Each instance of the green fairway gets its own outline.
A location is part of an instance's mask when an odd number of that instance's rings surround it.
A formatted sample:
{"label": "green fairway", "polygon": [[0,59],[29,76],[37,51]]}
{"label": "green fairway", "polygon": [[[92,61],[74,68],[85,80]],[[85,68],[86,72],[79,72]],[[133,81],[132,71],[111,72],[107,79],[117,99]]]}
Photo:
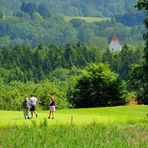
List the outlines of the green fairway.
{"label": "green fairway", "polygon": [[89,124],[93,122],[98,123],[118,123],[123,122],[121,123],[128,122],[134,122],[147,121],[148,119],[147,115],[146,117],[148,110],[148,106],[144,105],[141,105],[137,106],[124,106],[114,107],[98,108],[94,108],[76,109],[56,110],[56,117],[54,120],[46,118],[48,117],[48,111],[38,111],[39,118],[29,119],[25,120],[23,117],[23,115],[22,111],[0,111],[0,125],[1,127],[11,125],[28,125],[32,124],[32,121],[34,121],[38,124],[39,124],[45,119],[47,119],[49,125],[58,124],[71,124],[72,117],[73,119],[73,124],[80,125]]}

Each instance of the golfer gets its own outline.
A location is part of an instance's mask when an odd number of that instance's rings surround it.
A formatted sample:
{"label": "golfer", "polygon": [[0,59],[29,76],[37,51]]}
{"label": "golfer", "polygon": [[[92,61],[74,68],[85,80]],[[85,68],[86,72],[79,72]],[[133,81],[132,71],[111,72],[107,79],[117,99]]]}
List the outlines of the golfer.
{"label": "golfer", "polygon": [[48,119],[49,118],[50,120],[51,116],[53,120],[55,117],[55,100],[53,96],[52,96],[50,100],[49,99],[49,104],[50,110]]}
{"label": "golfer", "polygon": [[26,119],[30,119],[29,116],[29,109],[30,105],[29,107],[29,102],[28,98],[25,98],[22,103],[23,112],[25,120]]}
{"label": "golfer", "polygon": [[37,98],[35,96],[31,95],[31,97],[29,101],[30,101],[30,103],[31,109],[30,107],[31,114],[31,118],[33,118],[33,112],[36,116],[37,119],[38,115],[36,112],[36,108]]}

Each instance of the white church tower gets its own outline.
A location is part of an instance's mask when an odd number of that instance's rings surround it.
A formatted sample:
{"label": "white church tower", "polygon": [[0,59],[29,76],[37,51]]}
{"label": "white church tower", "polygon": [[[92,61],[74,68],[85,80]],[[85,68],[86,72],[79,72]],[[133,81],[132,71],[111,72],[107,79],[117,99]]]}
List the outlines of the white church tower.
{"label": "white church tower", "polygon": [[109,50],[112,51],[121,51],[121,47],[122,48],[119,42],[119,40],[117,36],[112,36],[112,39],[109,46]]}

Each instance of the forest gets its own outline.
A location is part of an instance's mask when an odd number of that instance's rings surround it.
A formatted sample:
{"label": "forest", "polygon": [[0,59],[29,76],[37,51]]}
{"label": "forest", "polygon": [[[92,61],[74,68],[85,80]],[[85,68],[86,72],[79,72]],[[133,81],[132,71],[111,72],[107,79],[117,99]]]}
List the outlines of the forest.
{"label": "forest", "polygon": [[[92,84],[88,84],[87,85],[89,88],[93,83],[93,87],[97,87],[102,93],[105,93],[104,89],[106,85],[106,91],[113,90],[110,92],[106,92],[109,95],[101,97],[110,99],[107,96],[112,96],[113,98],[120,98],[122,100],[129,95],[131,98],[136,96],[131,92],[135,89],[130,89],[128,82],[130,81],[131,66],[137,64],[141,64],[143,60],[143,53],[142,51],[143,47],[132,48],[125,44],[121,52],[112,52],[108,50],[100,50],[96,48],[91,48],[87,46],[79,43],[75,46],[68,44],[64,47],[57,47],[55,44],[47,48],[40,45],[36,48],[34,48],[27,46],[17,46],[14,48],[5,48],[0,50],[0,82],[1,86],[0,99],[0,109],[21,109],[20,103],[23,98],[29,96],[33,93],[39,97],[40,107],[47,110],[48,104],[48,100],[51,95],[55,95],[58,99],[58,103],[59,108],[72,107],[77,106],[74,102],[73,97],[79,92],[73,92],[77,90],[77,86],[80,80],[81,85],[81,79],[86,79],[84,75],[88,72],[89,67],[95,70],[99,69],[103,72],[96,77],[102,77],[96,79],[104,79],[100,81],[105,81],[101,84],[103,87],[99,86],[95,86],[96,80],[92,80]],[[110,101],[106,100],[106,102],[98,105],[99,106],[104,106],[119,104],[121,103],[117,101],[113,103],[115,100]],[[122,104],[126,103],[130,100],[126,100],[122,101],[121,105]],[[111,85],[107,84],[109,79],[111,80],[110,84]],[[102,70],[101,62],[105,68]],[[118,97],[113,95],[119,93]],[[112,79],[116,79],[113,84]],[[115,85],[115,90],[113,89],[113,85]],[[114,76],[110,79],[111,74]],[[90,79],[94,77],[90,75]],[[5,103],[9,100],[9,104]],[[84,89],[88,90],[90,89],[86,88]],[[113,93],[114,90],[117,93]],[[85,87],[86,85],[82,83]],[[122,89],[120,88],[122,85]],[[87,93],[87,95],[91,93]],[[122,94],[120,97],[120,93]]]}
{"label": "forest", "polygon": [[[79,42],[89,46],[100,46],[100,48],[108,48],[108,43],[114,34],[119,35],[121,42],[139,43],[143,43],[142,36],[145,30],[143,25],[144,15],[143,11],[138,12],[134,6],[136,4],[136,0],[133,0],[129,2],[125,0],[121,0],[115,3],[114,0],[109,0],[106,6],[106,2],[93,0],[88,4],[83,0],[82,2],[78,1],[62,1],[58,0],[52,1],[40,1],[32,0],[34,1],[20,0],[22,1],[14,0],[10,2],[4,1],[0,1],[0,47],[11,47],[17,44],[26,44],[33,47],[37,47],[39,44],[43,44],[44,46],[48,46],[54,42],[54,43],[58,45],[75,44]],[[73,19],[68,22],[65,20],[65,16],[75,16],[88,17],[109,18],[111,21],[95,22],[86,22],[80,19]]]}
{"label": "forest", "polygon": [[[67,0],[61,1],[63,0],[49,0],[51,1],[43,0],[32,0],[31,3],[35,3],[38,7],[41,4],[43,4],[48,7],[50,8],[50,12],[55,13],[55,12],[60,13],[62,13],[69,16],[99,16],[97,17],[103,16],[107,17],[108,16],[113,16],[117,14],[121,14],[125,13],[128,9],[130,9],[136,4],[136,0],[129,0],[131,1],[125,0],[119,0],[116,2],[113,0],[105,0],[107,1],[101,0],[98,1],[96,0],[89,1],[85,0],[81,1],[77,0],[70,0],[72,1]],[[10,0],[12,1],[6,0],[1,0],[0,3],[0,10],[4,11],[7,14],[11,14],[15,11],[20,11],[20,6],[21,8],[22,3],[27,3],[31,1],[29,0]]]}
{"label": "forest", "polygon": [[[48,109],[48,100],[53,94],[57,101],[57,109],[67,108],[92,107],[124,105],[133,99],[137,99],[141,103],[147,104],[147,81],[146,76],[147,60],[146,62],[147,51],[143,39],[143,35],[146,30],[143,23],[144,19],[145,11],[137,11],[135,7],[135,0],[129,2],[121,0],[114,5],[114,1],[108,1],[109,6],[105,5],[104,1],[99,1],[94,0],[88,5],[84,7],[85,2],[73,1],[57,1],[46,1],[43,5],[42,1],[32,1],[20,0],[22,1],[13,0],[7,6],[9,9],[6,8],[7,1],[0,1],[0,50],[0,110],[21,110],[21,101],[25,98],[33,94],[39,99],[39,109]],[[109,43],[113,34],[119,36],[122,46],[122,50],[115,52],[108,51]],[[64,16],[73,16],[110,18],[110,20],[98,22],[86,22],[80,19],[74,19],[66,21]],[[67,7],[73,11],[65,11],[64,6]],[[96,8],[93,7],[95,4]],[[55,6],[53,11],[53,6]]]}

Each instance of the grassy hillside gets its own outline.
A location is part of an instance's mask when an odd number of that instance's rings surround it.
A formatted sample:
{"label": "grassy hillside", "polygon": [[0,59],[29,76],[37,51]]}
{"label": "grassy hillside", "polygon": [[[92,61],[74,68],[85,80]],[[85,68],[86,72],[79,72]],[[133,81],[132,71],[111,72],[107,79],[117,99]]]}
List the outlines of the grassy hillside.
{"label": "grassy hillside", "polygon": [[[50,125],[52,124],[56,125],[57,123],[62,124],[71,124],[71,117],[73,117],[73,123],[77,125],[89,124],[93,122],[100,123],[118,123],[135,122],[139,122],[144,120],[144,121],[148,122],[148,120],[146,116],[148,111],[148,106],[147,106],[141,105],[143,106],[124,106],[116,107],[98,108],[78,109],[56,110],[56,119],[54,120],[48,120],[48,124]],[[47,119],[48,115],[48,111],[39,111],[38,113],[39,117],[37,119],[35,118],[32,120],[24,120],[23,118],[23,114],[22,112],[12,111],[0,111],[0,126],[14,125],[20,125],[24,124],[29,125],[34,121],[38,123],[36,124],[40,124],[40,122],[43,122],[44,118]]]}
{"label": "grassy hillside", "polygon": [[88,23],[91,22],[89,23],[98,22],[108,21],[112,20],[109,18],[105,18],[93,17],[86,17],[72,16],[64,16],[64,20],[67,22],[69,22],[74,19],[76,19],[84,21]]}

